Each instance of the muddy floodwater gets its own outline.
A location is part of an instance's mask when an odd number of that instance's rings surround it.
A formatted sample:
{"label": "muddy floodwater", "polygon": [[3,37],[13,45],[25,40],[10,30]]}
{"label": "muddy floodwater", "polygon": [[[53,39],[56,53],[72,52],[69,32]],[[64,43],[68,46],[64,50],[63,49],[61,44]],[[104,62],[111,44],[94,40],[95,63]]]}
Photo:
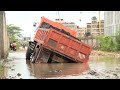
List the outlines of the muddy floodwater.
{"label": "muddy floodwater", "polygon": [[120,58],[110,57],[94,56],[90,56],[90,58],[89,62],[85,64],[81,63],[61,63],[43,64],[39,63],[35,64],[31,63],[28,61],[26,63],[25,56],[25,52],[13,52],[9,54],[8,60],[6,60],[3,62],[4,72],[4,77],[8,78],[9,79],[120,79]]}

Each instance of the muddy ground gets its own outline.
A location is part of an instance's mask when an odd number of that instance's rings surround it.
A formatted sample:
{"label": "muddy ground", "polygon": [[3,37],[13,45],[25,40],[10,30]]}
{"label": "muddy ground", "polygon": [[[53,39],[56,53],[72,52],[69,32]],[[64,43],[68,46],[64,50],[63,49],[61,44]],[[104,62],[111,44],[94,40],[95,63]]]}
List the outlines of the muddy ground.
{"label": "muddy ground", "polygon": [[17,52],[10,52],[8,59],[4,60],[5,61],[1,64],[4,70],[3,76],[1,76],[1,79],[120,79],[120,63],[119,52],[115,57],[115,54],[110,54],[110,57],[107,53],[107,55],[97,53],[96,51],[92,52],[89,62],[86,64],[77,63],[77,64],[72,63],[54,64],[44,64],[36,63],[38,64],[33,64],[28,61],[26,63],[25,56],[25,51],[21,51]]}

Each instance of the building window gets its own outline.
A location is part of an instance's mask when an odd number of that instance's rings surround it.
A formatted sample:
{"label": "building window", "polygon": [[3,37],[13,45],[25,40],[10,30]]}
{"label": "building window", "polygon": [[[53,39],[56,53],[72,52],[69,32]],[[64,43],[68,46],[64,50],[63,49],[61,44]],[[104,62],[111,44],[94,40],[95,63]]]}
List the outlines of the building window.
{"label": "building window", "polygon": [[91,28],[91,25],[87,25],[87,28]]}
{"label": "building window", "polygon": [[97,25],[92,25],[92,28],[97,28]]}
{"label": "building window", "polygon": [[92,24],[96,24],[98,22],[96,21],[92,21]]}

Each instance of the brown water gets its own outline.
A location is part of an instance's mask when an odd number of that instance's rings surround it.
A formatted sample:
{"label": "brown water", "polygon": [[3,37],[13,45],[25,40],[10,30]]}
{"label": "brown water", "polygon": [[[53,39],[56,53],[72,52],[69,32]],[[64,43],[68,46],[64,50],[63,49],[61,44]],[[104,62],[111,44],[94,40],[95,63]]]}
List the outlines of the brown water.
{"label": "brown water", "polygon": [[8,78],[12,78],[19,79],[19,78],[26,79],[39,79],[43,78],[62,79],[72,79],[91,78],[89,79],[96,78],[120,78],[120,60],[119,58],[105,57],[90,56],[90,59],[88,63],[87,64],[77,63],[62,63],[42,64],[39,63],[37,64],[30,63],[28,60],[26,63],[25,56],[25,52],[12,52],[14,53],[10,53],[9,58],[9,62],[4,62],[4,76]]}

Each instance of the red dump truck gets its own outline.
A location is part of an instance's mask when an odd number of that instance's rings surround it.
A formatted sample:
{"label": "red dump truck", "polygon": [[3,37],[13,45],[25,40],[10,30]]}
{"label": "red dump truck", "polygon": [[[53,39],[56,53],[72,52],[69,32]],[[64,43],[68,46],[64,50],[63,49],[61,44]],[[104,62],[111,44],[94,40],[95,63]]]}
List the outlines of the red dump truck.
{"label": "red dump truck", "polygon": [[33,63],[38,62],[45,63],[60,62],[65,63],[65,62],[69,63],[76,62],[87,62],[89,60],[89,56],[92,50],[91,46],[88,45],[82,42],[78,39],[76,37],[77,32],[66,27],[62,24],[52,21],[44,17],[41,17],[41,22],[37,28],[36,31],[33,41],[29,41],[29,44],[26,53],[26,60],[30,60]]}

